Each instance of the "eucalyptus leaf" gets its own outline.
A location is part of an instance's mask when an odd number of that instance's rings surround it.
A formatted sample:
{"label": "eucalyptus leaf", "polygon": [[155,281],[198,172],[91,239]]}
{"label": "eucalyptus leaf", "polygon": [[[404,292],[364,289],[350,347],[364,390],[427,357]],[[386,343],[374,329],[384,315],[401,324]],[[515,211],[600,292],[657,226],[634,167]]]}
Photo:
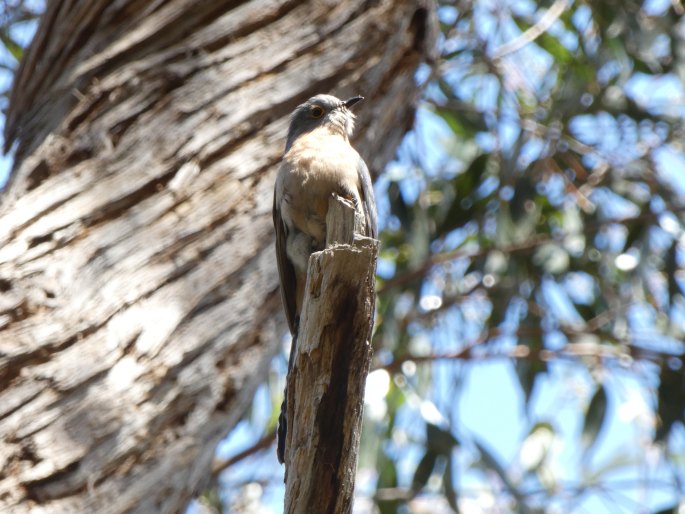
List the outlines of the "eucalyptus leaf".
{"label": "eucalyptus leaf", "polygon": [[597,388],[590,402],[585,415],[581,438],[581,442],[585,452],[589,451],[596,442],[599,434],[604,426],[607,414],[607,410],[608,404],[606,391],[604,385],[600,383]]}

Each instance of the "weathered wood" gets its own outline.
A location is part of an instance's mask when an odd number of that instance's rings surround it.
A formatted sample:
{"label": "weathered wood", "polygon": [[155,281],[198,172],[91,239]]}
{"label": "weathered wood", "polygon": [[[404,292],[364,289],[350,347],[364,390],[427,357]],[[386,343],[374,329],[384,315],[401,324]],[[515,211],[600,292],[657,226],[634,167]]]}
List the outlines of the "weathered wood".
{"label": "weathered wood", "polygon": [[11,182],[0,201],[0,512],[180,512],[208,474],[215,446],[244,413],[277,348],[281,312],[270,217],[275,170],[283,149],[288,115],[298,103],[315,93],[328,92],[343,97],[361,93],[368,99],[359,113],[357,148],[376,173],[391,157],[411,119],[417,91],[413,73],[423,57],[430,10],[413,0],[361,1],[248,0],[243,2],[180,0],[55,0],[48,2],[35,39],[22,61],[10,100],[5,140],[17,150]]}
{"label": "weathered wood", "polygon": [[354,207],[335,195],[329,203],[327,222],[327,248],[310,256],[305,297],[300,320],[296,358],[288,379],[288,428],[285,459],[286,471],[285,513],[304,514],[316,513],[347,514],[351,512],[362,421],[364,388],[371,360],[370,338],[372,333],[375,299],[375,275],[378,241],[355,234],[356,216]]}
{"label": "weathered wood", "polygon": [[329,206],[326,218],[326,247],[330,247],[337,244],[342,245],[348,245],[353,243],[355,234],[363,234],[363,216],[357,212],[353,204],[340,196],[333,194],[329,202]]}

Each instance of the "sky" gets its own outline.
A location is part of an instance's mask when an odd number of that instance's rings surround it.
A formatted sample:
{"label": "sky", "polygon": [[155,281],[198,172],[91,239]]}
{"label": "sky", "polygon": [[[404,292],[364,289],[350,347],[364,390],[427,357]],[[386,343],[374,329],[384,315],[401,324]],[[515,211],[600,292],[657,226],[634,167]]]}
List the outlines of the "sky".
{"label": "sky", "polygon": [[[3,111],[0,115],[0,191],[2,190],[8,179],[13,160],[11,154],[4,154],[1,150],[4,146],[4,136],[5,118],[4,114],[7,103],[6,97],[0,100],[0,107]],[[13,74],[10,70],[14,69],[17,64],[16,60],[8,51],[4,44],[0,44],[0,92],[8,91],[11,86]],[[37,21],[28,21],[30,22],[18,23],[11,28],[10,33],[16,42],[25,47],[29,44],[35,33],[37,26]],[[30,0],[26,2],[26,7],[38,12],[42,12],[45,4],[44,0]],[[0,11],[0,16],[4,16],[6,7],[4,3]]]}

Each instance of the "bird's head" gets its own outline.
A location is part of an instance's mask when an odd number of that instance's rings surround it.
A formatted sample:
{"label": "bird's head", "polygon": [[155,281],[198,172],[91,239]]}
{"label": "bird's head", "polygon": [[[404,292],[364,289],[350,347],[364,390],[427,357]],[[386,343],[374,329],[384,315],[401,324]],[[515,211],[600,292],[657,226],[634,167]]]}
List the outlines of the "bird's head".
{"label": "bird's head", "polygon": [[296,108],[291,117],[286,147],[286,151],[298,137],[319,127],[326,127],[333,133],[339,134],[347,139],[353,134],[355,116],[350,109],[355,104],[364,98],[360,96],[356,96],[344,101],[330,95],[321,94],[311,98]]}

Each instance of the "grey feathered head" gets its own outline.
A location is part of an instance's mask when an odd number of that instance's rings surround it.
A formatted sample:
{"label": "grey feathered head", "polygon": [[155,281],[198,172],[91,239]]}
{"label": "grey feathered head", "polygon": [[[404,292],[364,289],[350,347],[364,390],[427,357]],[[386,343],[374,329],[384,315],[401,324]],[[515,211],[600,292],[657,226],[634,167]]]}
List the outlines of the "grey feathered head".
{"label": "grey feathered head", "polygon": [[328,126],[332,131],[349,138],[353,134],[355,116],[349,108],[364,98],[359,95],[343,101],[331,95],[321,94],[311,98],[296,108],[291,117],[286,146],[286,151],[290,148],[296,138],[302,134],[309,132],[320,126]]}

